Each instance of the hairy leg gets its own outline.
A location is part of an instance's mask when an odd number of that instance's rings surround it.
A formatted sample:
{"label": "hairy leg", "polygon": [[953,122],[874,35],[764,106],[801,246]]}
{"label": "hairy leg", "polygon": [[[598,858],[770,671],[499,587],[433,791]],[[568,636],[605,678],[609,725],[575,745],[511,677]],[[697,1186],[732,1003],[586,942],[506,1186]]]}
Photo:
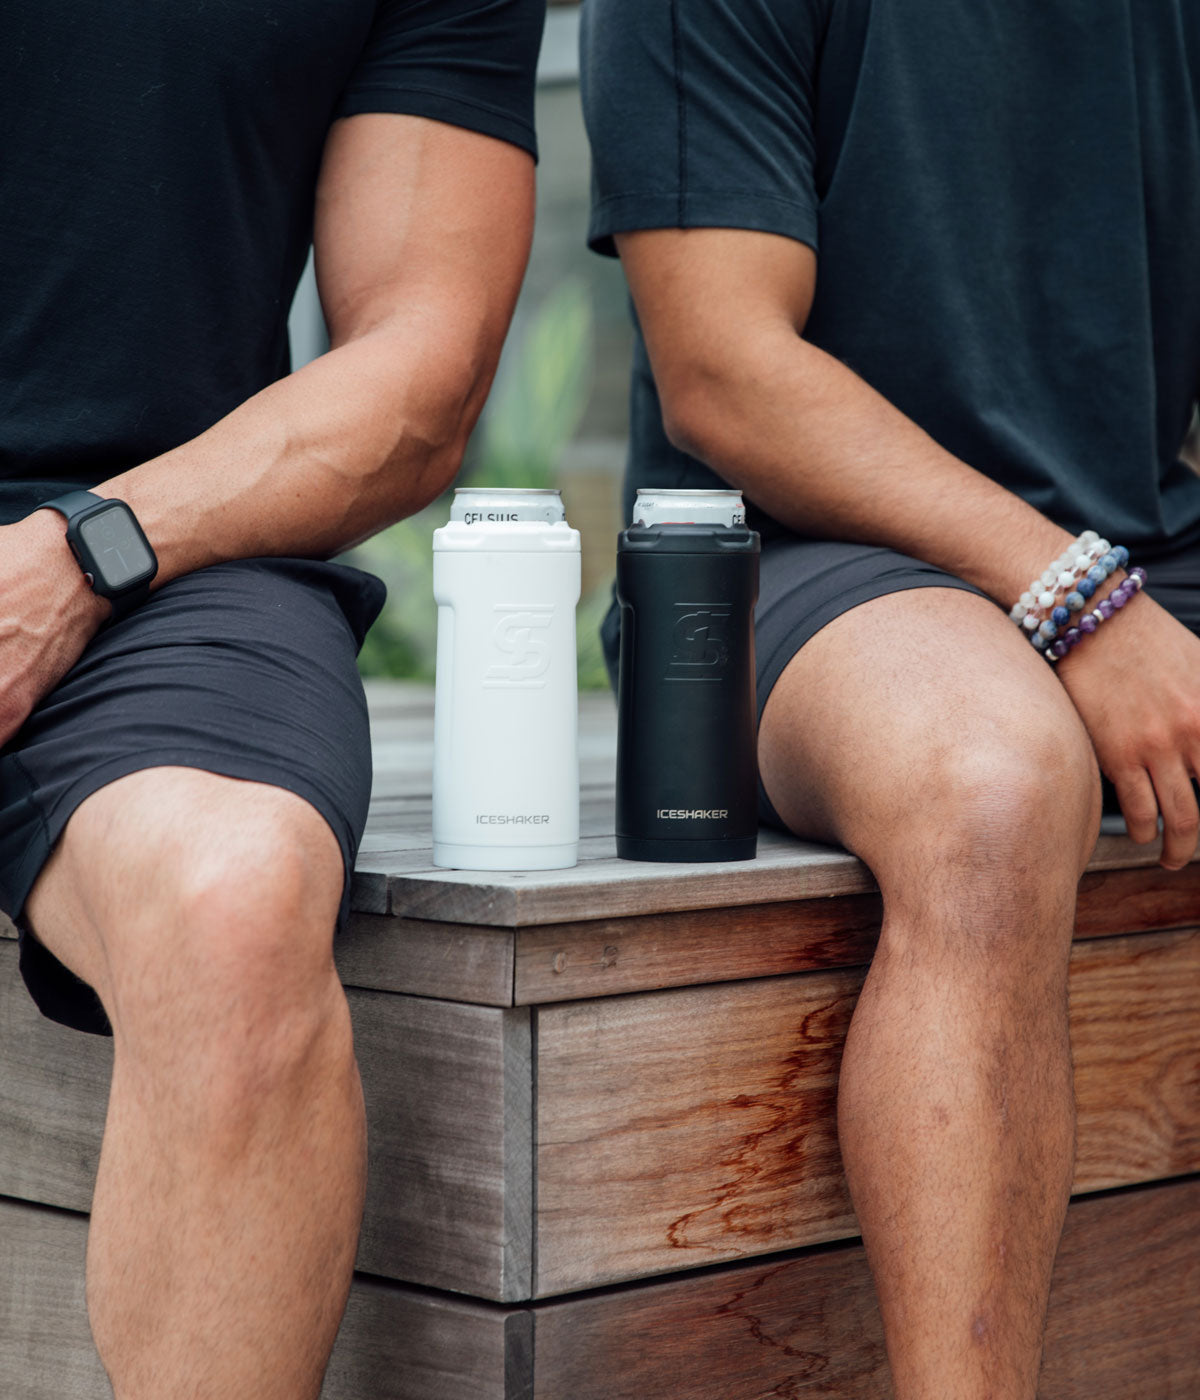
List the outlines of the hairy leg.
{"label": "hairy leg", "polygon": [[763,781],[780,814],[796,833],[842,843],[869,864],[883,892],[885,916],[880,942],[848,1035],[840,1080],[839,1131],[846,1171],[877,1287],[897,1400],[1034,1400],[1051,1271],[1073,1176],[1074,1102],[1066,1016],[1066,976],[1078,880],[1094,842],[1099,818],[1098,776],[1087,735],[1053,674],[997,609],[979,597],[950,589],[922,589],[886,596],[854,609],[817,634],[792,661],[768,701],[759,738]]}
{"label": "hairy leg", "polygon": [[118,1400],[297,1400],[317,1396],[349,1288],[362,1207],[365,1165],[364,1113],[346,1002],[334,970],[331,944],[343,879],[341,853],[324,819],[293,793],[186,769],[159,768],[123,778],[89,798],[76,812],[28,904],[29,921],[48,948],[97,989],[114,1028],[114,1074],[88,1245],[88,1300],[93,1332]]}

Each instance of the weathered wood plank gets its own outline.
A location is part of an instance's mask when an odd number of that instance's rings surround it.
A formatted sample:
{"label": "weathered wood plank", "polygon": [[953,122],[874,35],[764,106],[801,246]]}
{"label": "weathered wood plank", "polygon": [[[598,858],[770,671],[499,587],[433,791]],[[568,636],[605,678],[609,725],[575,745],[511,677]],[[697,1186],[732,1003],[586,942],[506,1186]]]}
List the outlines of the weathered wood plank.
{"label": "weathered wood plank", "polygon": [[0,1198],[0,1394],[7,1400],[112,1400],[112,1392],[92,1342],[86,1314],[84,1265],[87,1221],[84,1217]]}
{"label": "weathered wood plank", "polygon": [[321,1394],[322,1400],[523,1400],[529,1390],[516,1387],[532,1370],[533,1314],[477,1302],[453,1299],[360,1276],[355,1279]]}
{"label": "weathered wood plank", "polygon": [[[532,1206],[530,1014],[352,989],[349,996],[369,1118],[369,1194],[358,1263],[363,1270],[504,1301],[528,1296],[531,1288]],[[18,980],[14,944],[0,947],[0,1194],[80,1211],[89,1209],[98,1159],[112,1058],[111,1041],[70,1031],[40,1016]]]}
{"label": "weathered wood plank", "polygon": [[15,943],[1,943],[0,948],[0,1144],[0,1194],[82,1211],[89,1209],[98,1161],[112,1067],[112,1041],[84,1035],[45,1019],[35,1008],[19,976]]}
{"label": "weathered wood plank", "polygon": [[[363,913],[353,915],[334,948],[345,984],[499,1006],[557,1001],[706,982],[734,980],[865,963],[871,957],[880,918],[879,895],[865,894],[614,918],[585,919],[513,929],[495,923],[471,924]],[[1171,876],[1157,868],[1115,869],[1086,875],[1081,883],[1076,939],[1200,924],[1200,863],[1196,863]],[[15,934],[0,916],[0,939]]]}
{"label": "weathered wood plank", "polygon": [[[874,891],[874,882],[863,866],[844,851],[797,841],[778,832],[762,831],[759,860],[723,865],[656,865],[616,860],[612,796],[616,735],[614,703],[606,692],[580,696],[580,739],[583,832],[580,865],[573,871],[502,874],[439,871],[431,866],[430,785],[433,704],[431,687],[401,682],[374,682],[368,687],[376,765],[374,799],[352,889],[352,908],[377,916],[393,912],[421,919],[515,928],[585,920],[852,895]],[[1090,865],[1093,871],[1154,866],[1161,846],[1136,847],[1118,832],[1121,824],[1108,819]],[[13,936],[11,927],[0,917],[0,938]]]}
{"label": "weathered wood plank", "polygon": [[529,1013],[356,990],[349,997],[368,1113],[368,1190],[357,1265],[368,1272],[503,1301],[529,1297],[532,1272],[532,1074]]}
{"label": "weathered wood plank", "polygon": [[[880,1326],[863,1251],[855,1246],[810,1250],[656,1283],[537,1305],[535,1309],[506,1309],[356,1277],[322,1394],[325,1400],[599,1400],[774,1400],[826,1396],[887,1400],[890,1396]],[[1190,1180],[1077,1201],[1071,1207],[1055,1270],[1040,1394],[1048,1400],[1143,1400],[1200,1395],[1200,1181]],[[83,1292],[84,1217],[0,1200],[0,1392],[9,1400],[112,1400],[87,1329]]]}
{"label": "weathered wood plank", "polygon": [[[818,1397],[891,1400],[881,1329],[863,1250],[857,1247],[822,1250],[537,1307],[535,1400],[645,1400],[814,1400]],[[1073,1203],[1054,1275],[1040,1394],[1048,1400],[1180,1400],[1200,1394],[1200,1185],[1192,1181]]]}
{"label": "weathered wood plank", "polygon": [[[865,964],[873,954],[882,912],[879,896],[873,894],[577,922],[518,929],[516,935],[514,999],[517,1004],[533,1004],[618,994],[661,987],[691,985]],[[1170,877],[1157,868],[1100,872],[1085,876],[1080,889],[1076,938],[1087,938],[1200,924],[1200,863]],[[436,938],[437,923],[423,925]]]}
{"label": "weathered wood plank", "polygon": [[1109,939],[1074,945],[1071,984],[1071,1028],[1078,1113],[1076,1188],[1091,1190],[1200,1170],[1200,932]]}
{"label": "weathered wood plank", "polygon": [[508,1006],[513,1004],[514,931],[495,927],[445,924],[412,919],[355,914],[335,942],[335,956],[340,977],[345,985],[496,1006]]}
{"label": "weathered wood plank", "polygon": [[[530,1014],[364,991],[350,992],[371,1123],[371,1184],[359,1265],[372,1272],[506,1301],[557,1292],[846,1236],[856,1228],[841,1178],[834,1123],[837,1062],[861,973],[843,970],[551,1006],[537,1011],[538,1279],[531,1280],[532,1163]],[[1186,931],[1093,941],[1076,946],[1072,975],[1073,1029],[1080,1117],[1078,1188],[1091,1189],[1200,1170],[1200,933]],[[7,1069],[0,1083],[0,1191],[55,1205],[87,1208],[97,1159],[110,1055],[107,1042],[70,1033],[38,1016],[15,980],[15,947],[0,947],[0,1038]]]}
{"label": "weathered wood plank", "polygon": [[[847,1237],[857,1229],[842,1173],[836,1135],[836,1087],[841,1048],[863,974],[841,970],[540,1007],[537,1011],[537,1297]],[[1077,1191],[1200,1171],[1200,933],[1183,931],[1076,944],[1071,972],[1073,1045],[1080,1116]]]}
{"label": "weathered wood plank", "polygon": [[[587,919],[833,897],[873,892],[877,887],[866,866],[845,852],[764,829],[760,834],[758,857],[754,861],[693,864],[625,862],[615,858],[615,837],[591,837],[581,842],[579,865],[572,870],[516,873],[417,870],[406,851],[394,864],[392,856],[366,856],[373,881],[387,877],[391,912],[428,919],[519,927]],[[1157,864],[1160,843],[1137,847],[1125,836],[1103,835],[1098,842],[1088,871],[1149,868]]]}
{"label": "weathered wood plank", "polygon": [[[528,1396],[528,1378],[532,1368],[532,1313],[418,1291],[360,1275],[356,1276],[322,1391],[322,1400],[514,1400]],[[87,1223],[83,1216],[0,1199],[0,1394],[7,1400],[112,1400],[112,1393],[91,1340],[84,1300],[84,1257]]]}
{"label": "weathered wood plank", "polygon": [[845,1187],[836,1137],[835,1111],[838,1062],[862,977],[839,971],[547,1006],[537,1009],[537,1297],[846,1237],[857,1232]]}

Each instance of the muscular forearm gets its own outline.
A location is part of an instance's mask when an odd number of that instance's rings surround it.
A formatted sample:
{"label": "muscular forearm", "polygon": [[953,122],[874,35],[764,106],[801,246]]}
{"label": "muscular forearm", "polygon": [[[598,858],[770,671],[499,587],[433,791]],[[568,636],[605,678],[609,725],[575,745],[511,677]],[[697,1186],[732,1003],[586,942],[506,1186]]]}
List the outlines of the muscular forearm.
{"label": "muscular forearm", "polygon": [[800,338],[789,325],[781,323],[741,343],[739,354],[725,355],[713,372],[700,360],[667,376],[666,407],[669,431],[678,444],[707,461],[776,518],[801,532],[886,545],[933,563],[976,584],[999,601],[1010,605],[1071,538],[1067,531],[944,449],[843,364]]}
{"label": "muscular forearm", "polygon": [[334,349],[303,369],[265,389],[199,437],[100,485],[97,493],[126,500],[137,514],[160,560],[158,584],[217,561],[261,555],[329,556],[427,503],[449,484],[484,396],[491,367],[474,364],[410,316]]}

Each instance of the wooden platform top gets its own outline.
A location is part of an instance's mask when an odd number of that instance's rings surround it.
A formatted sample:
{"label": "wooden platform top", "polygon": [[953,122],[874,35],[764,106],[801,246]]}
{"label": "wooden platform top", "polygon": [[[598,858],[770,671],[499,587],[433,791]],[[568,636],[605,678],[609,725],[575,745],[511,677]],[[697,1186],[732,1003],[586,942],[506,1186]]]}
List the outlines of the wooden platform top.
{"label": "wooden platform top", "polygon": [[[508,928],[656,913],[824,898],[873,892],[876,884],[864,865],[843,850],[797,839],[763,828],[754,861],[702,864],[628,862],[617,859],[614,839],[615,705],[608,692],[584,693],[580,708],[581,836],[579,864],[573,869],[547,872],[503,873],[440,870],[432,866],[430,824],[433,703],[432,688],[400,682],[371,682],[367,686],[375,744],[375,781],[370,814],[352,893],[352,905],[359,912]],[[1155,865],[1161,846],[1136,846],[1126,837],[1120,819],[1107,818],[1089,868],[1093,872]]]}

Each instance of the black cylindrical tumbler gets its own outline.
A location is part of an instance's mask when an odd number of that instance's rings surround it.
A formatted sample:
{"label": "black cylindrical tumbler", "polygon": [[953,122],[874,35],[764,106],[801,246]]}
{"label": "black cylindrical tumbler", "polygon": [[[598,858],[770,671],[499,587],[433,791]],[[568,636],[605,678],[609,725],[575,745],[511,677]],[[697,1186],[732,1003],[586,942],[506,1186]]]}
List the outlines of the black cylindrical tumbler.
{"label": "black cylindrical tumbler", "polygon": [[[759,537],[742,523],[722,524],[710,519],[684,523],[633,524],[618,537],[617,592],[621,618],[616,799],[617,854],[626,859],[656,861],[711,861],[752,859],[758,831],[753,615],[758,589]],[[736,520],[745,519],[736,493],[721,493],[737,500]]]}

